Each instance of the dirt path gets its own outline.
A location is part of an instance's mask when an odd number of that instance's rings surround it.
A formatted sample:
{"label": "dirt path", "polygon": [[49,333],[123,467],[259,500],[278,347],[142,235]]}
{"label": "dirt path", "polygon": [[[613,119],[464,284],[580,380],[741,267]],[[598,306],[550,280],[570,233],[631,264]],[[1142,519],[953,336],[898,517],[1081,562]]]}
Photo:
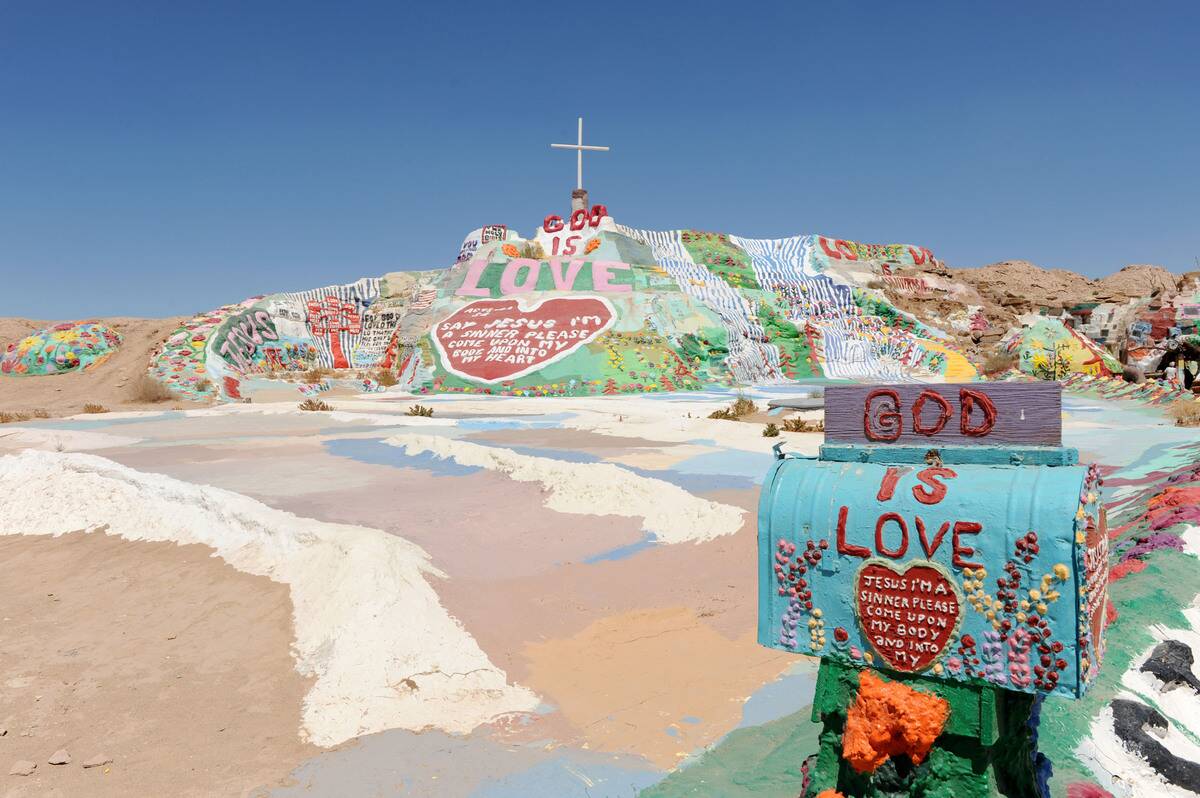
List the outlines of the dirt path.
{"label": "dirt path", "polygon": [[[289,649],[293,638],[291,601],[286,586],[233,570],[204,547],[128,541],[98,533],[60,536],[9,536],[0,540],[0,714],[0,796],[189,796],[242,795],[259,786],[274,784],[316,750],[298,738],[301,702],[309,683],[294,670]],[[37,770],[27,777],[8,774],[18,760],[34,761]],[[82,763],[101,753],[113,758],[110,766],[84,769]],[[47,760],[60,748],[70,753],[71,764],[52,766]]]}
{"label": "dirt path", "polygon": [[[98,319],[121,333],[124,340],[117,352],[105,362],[83,372],[33,377],[0,377],[0,412],[27,413],[42,410],[54,417],[81,413],[84,404],[95,403],[113,411],[168,407],[178,403],[149,403],[138,399],[139,384],[149,365],[151,356],[163,340],[183,321],[183,317],[156,319],[118,317]],[[0,351],[30,333],[56,323],[9,317],[0,318]],[[189,401],[188,407],[200,406]]]}

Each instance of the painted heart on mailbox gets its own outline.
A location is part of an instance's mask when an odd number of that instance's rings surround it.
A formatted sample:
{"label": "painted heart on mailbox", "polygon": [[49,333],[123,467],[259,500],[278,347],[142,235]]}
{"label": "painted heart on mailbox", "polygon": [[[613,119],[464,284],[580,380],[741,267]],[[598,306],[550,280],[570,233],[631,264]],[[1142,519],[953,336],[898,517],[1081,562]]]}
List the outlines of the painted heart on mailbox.
{"label": "painted heart on mailbox", "polygon": [[592,341],[612,325],[616,314],[607,300],[592,296],[560,297],[544,300],[526,309],[513,299],[477,300],[466,305],[436,324],[431,332],[445,369],[466,379],[492,383],[521,377],[567,356]]}
{"label": "painted heart on mailbox", "polygon": [[943,654],[961,622],[963,599],[950,574],[942,566],[926,560],[909,561],[900,571],[886,560],[871,558],[859,569],[855,582],[856,612],[864,635],[887,665],[897,671],[917,672],[928,668]]}

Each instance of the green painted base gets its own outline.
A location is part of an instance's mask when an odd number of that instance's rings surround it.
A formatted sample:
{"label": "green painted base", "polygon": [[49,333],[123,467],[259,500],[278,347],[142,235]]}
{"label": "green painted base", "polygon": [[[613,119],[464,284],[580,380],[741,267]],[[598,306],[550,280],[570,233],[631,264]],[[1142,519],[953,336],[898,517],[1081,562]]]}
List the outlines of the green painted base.
{"label": "green painted base", "polygon": [[813,706],[813,720],[823,724],[818,755],[810,763],[808,788],[802,798],[813,798],[825,789],[836,789],[848,798],[986,798],[995,794],[1013,798],[1050,798],[1038,787],[1036,737],[1037,696],[983,686],[957,684],[898,674],[881,674],[885,679],[901,682],[917,690],[942,697],[950,703],[950,714],[943,732],[924,761],[915,766],[907,757],[891,758],[872,773],[859,773],[841,757],[847,710],[857,697],[859,670],[824,660],[820,667]]}

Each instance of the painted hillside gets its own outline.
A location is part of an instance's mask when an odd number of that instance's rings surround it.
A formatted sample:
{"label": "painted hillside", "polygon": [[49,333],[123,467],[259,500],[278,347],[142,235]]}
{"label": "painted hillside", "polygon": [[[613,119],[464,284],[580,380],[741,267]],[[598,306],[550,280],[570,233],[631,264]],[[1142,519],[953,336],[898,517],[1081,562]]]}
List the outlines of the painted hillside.
{"label": "painted hillside", "polygon": [[267,377],[318,370],[388,370],[407,390],[515,395],[591,395],[687,390],[717,385],[766,384],[815,379],[965,380],[977,374],[950,334],[895,307],[881,289],[894,270],[934,263],[930,250],[909,245],[868,245],[816,235],[759,240],[693,230],[647,231],[619,225],[599,206],[590,214],[576,213],[573,227],[552,216],[528,239],[503,226],[482,227],[468,235],[453,266],[439,270],[393,273],[344,285],[252,298],[191,319],[170,335],[152,367],[153,374],[182,396],[239,399]]}
{"label": "painted hillside", "polygon": [[453,264],[440,270],[394,272],[345,284],[250,298],[191,318],[166,338],[150,372],[179,397],[240,400],[280,378],[321,387],[323,376],[360,381],[368,391],[381,383],[420,393],[576,396],[642,393],[810,380],[955,381],[972,380],[993,355],[1006,353],[1020,371],[1045,380],[1077,374],[1106,377],[1129,369],[1154,376],[1169,361],[1200,358],[1200,275],[1176,276],[1156,266],[1131,266],[1101,281],[1016,260],[977,269],[949,269],[926,248],[901,244],[864,244],[817,234],[762,240],[695,230],[649,231],[618,224],[601,205],[563,218],[551,215],[527,239],[505,225],[481,226],[466,237]]}

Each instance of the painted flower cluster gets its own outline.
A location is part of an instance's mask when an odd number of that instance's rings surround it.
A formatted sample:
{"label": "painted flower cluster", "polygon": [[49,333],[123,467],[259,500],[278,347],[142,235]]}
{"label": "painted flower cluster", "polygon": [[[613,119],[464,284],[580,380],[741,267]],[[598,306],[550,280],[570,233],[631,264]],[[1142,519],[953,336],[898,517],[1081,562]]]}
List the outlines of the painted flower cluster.
{"label": "painted flower cluster", "polygon": [[792,649],[797,647],[796,628],[800,625],[804,615],[809,615],[807,622],[810,651],[819,651],[826,646],[825,622],[822,611],[814,606],[811,589],[806,578],[809,569],[818,566],[829,544],[827,540],[815,541],[808,539],[804,549],[797,554],[798,545],[782,539],[777,544],[774,571],[776,576],[778,596],[789,596],[788,607],[781,620],[780,644]]}
{"label": "painted flower cluster", "polygon": [[1032,683],[1037,689],[1049,691],[1056,687],[1061,674],[1070,664],[1060,655],[1064,648],[1062,642],[1054,640],[1049,617],[1050,608],[1062,595],[1060,588],[1072,577],[1072,570],[1064,563],[1055,564],[1050,572],[1043,574],[1036,586],[1024,586],[1025,572],[1040,551],[1037,532],[1031,530],[1014,541],[1012,556],[1003,564],[1003,574],[994,579],[995,593],[988,593],[986,568],[963,569],[963,589],[973,609],[984,616],[993,628],[984,635],[982,650],[977,653],[975,640],[966,634],[959,640],[959,656],[948,659],[947,668],[971,678],[980,678],[997,685],[1025,689]]}

